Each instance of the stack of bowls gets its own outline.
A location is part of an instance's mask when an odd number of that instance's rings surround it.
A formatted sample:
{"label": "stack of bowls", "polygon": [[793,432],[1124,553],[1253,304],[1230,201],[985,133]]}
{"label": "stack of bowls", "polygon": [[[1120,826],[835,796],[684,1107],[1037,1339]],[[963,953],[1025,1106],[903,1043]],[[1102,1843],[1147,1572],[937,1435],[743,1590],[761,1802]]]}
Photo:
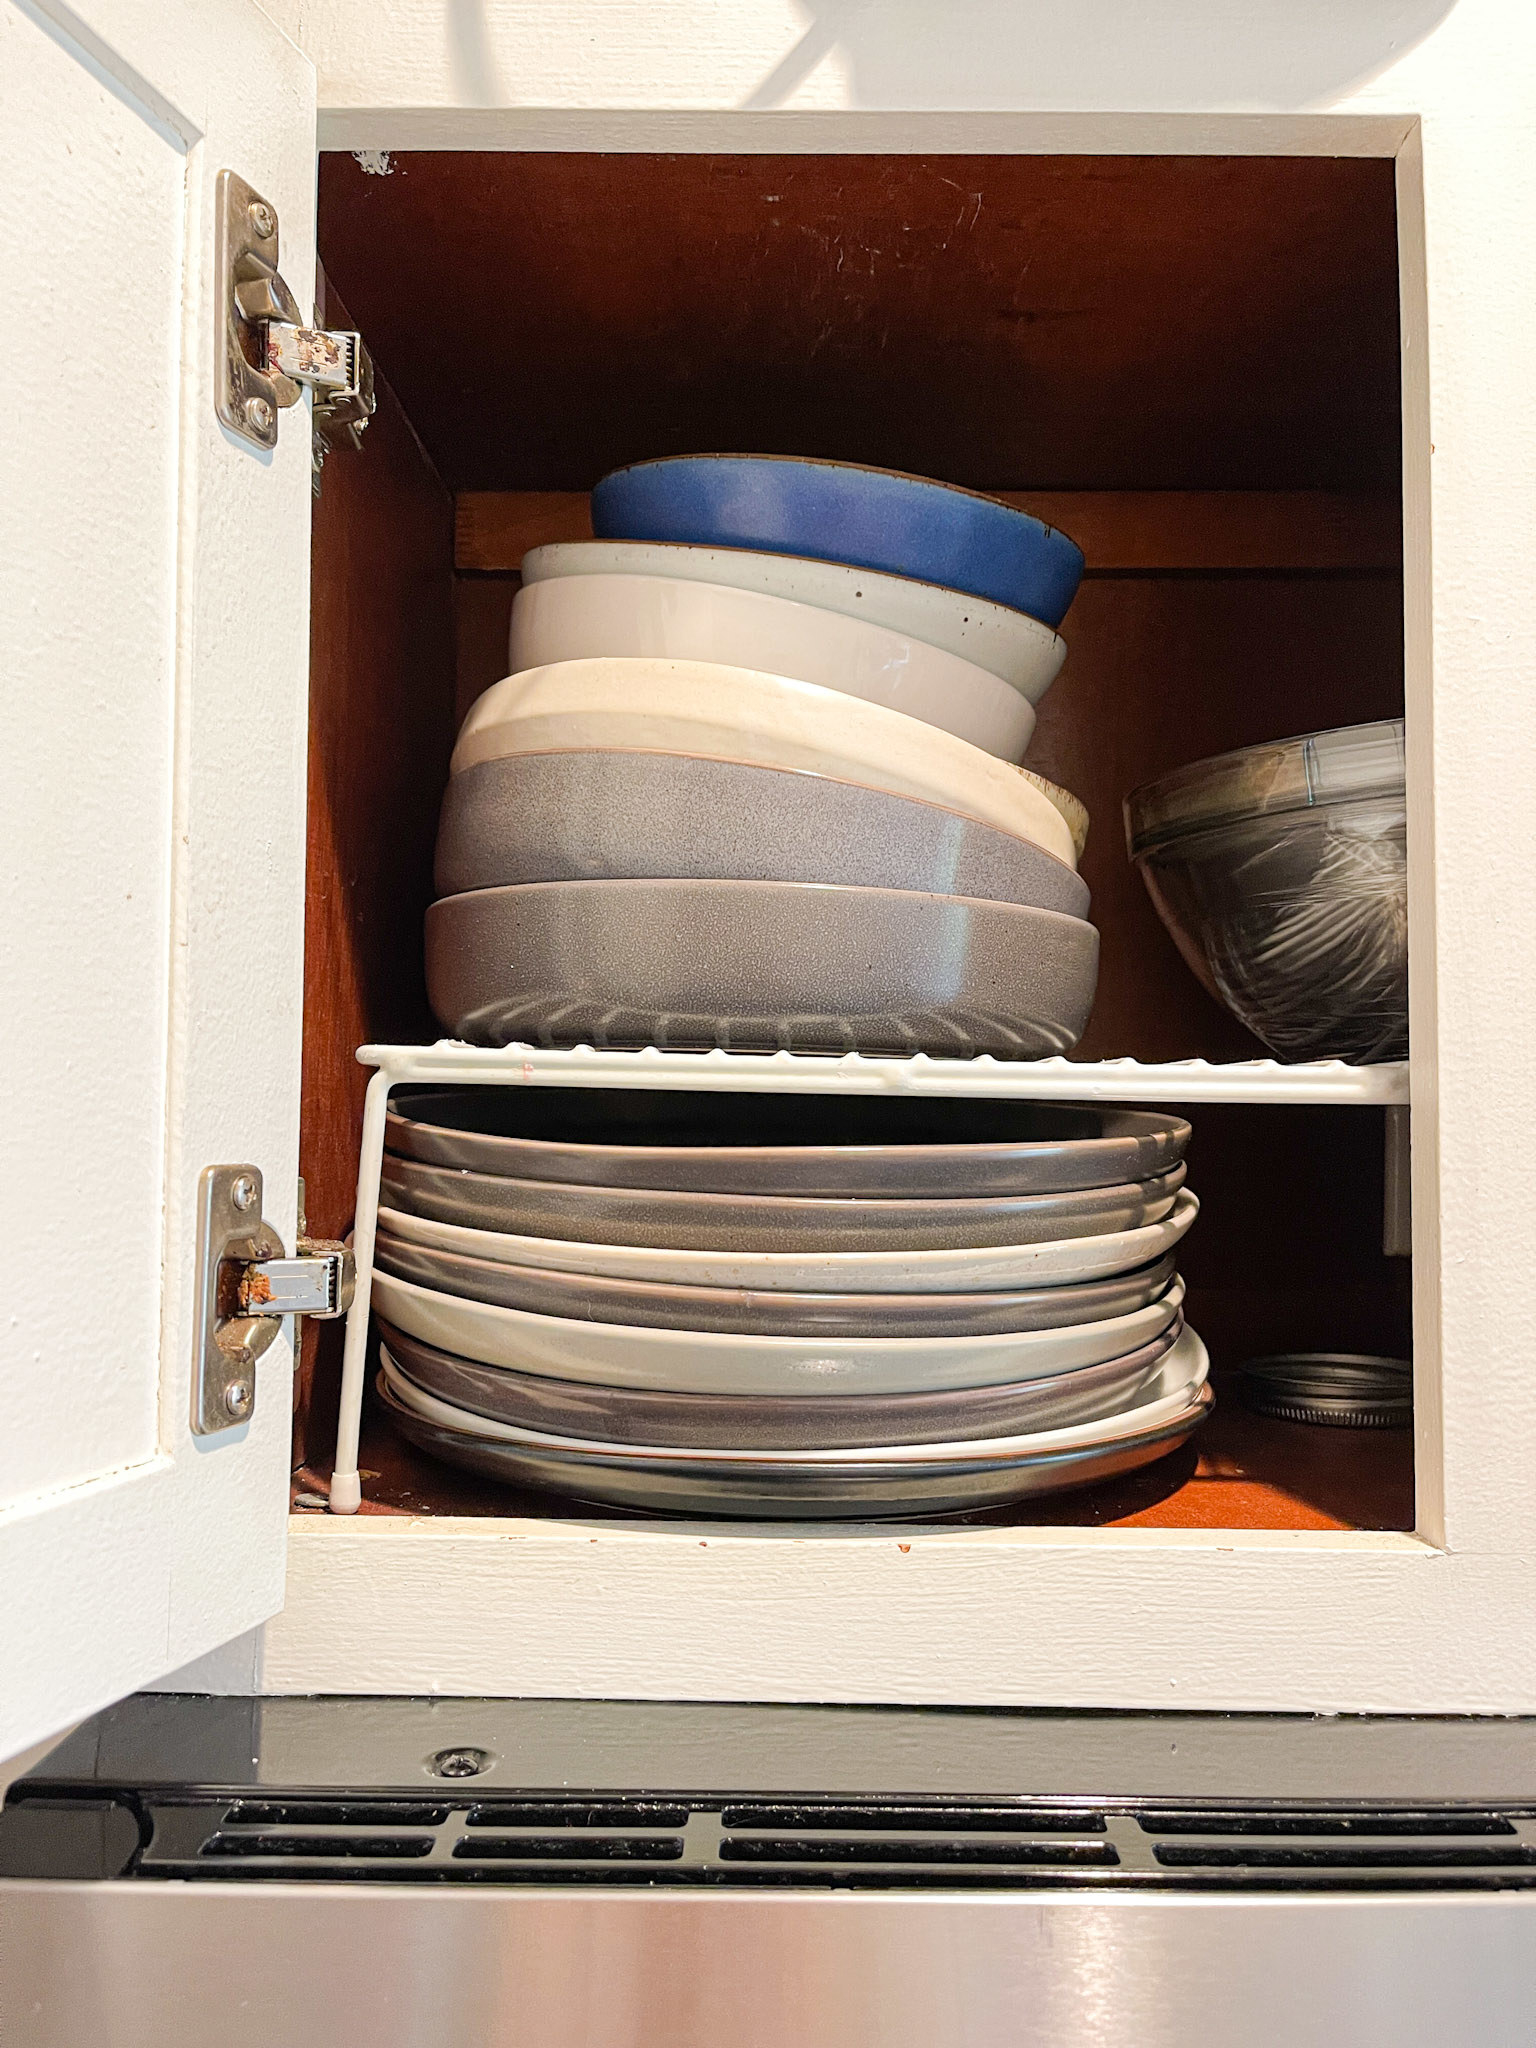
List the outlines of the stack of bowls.
{"label": "stack of bowls", "polygon": [[513,609],[509,674],[474,705],[458,739],[442,816],[426,957],[432,1006],[449,1031],[472,1040],[1036,1057],[1069,1051],[1088,1021],[1099,946],[1078,864],[1088,820],[1076,799],[1017,766],[1065,650],[1056,628],[1081,576],[1082,554],[1060,534],[995,499],[885,472],[779,458],[695,457],[641,464],[605,478],[592,496],[596,541],[532,550]]}
{"label": "stack of bowls", "polygon": [[533,1088],[403,1091],[389,1120],[372,1289],[382,1327],[381,1396],[402,1433],[433,1455],[495,1478],[621,1506],[749,1516],[866,1516],[961,1510],[1082,1484],[1147,1463],[1187,1439],[1210,1407],[1205,1349],[1183,1322],[1174,1254],[1198,1207],[1183,1183],[1188,1124],[1173,1115],[1062,1105],[608,1093],[559,1097]]}

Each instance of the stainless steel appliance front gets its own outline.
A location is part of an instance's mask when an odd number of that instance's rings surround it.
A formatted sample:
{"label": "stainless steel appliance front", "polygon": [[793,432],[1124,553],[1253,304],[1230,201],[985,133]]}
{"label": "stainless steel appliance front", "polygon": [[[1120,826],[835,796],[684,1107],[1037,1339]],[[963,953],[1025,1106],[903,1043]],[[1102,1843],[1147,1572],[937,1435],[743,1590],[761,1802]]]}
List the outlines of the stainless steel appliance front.
{"label": "stainless steel appliance front", "polygon": [[109,1709],[11,1788],[0,1829],[0,2044],[24,2048],[661,2048],[1312,2048],[1529,2048],[1536,2032],[1536,1723],[1493,1721],[964,1712],[501,1700],[213,1700],[151,1695]]}

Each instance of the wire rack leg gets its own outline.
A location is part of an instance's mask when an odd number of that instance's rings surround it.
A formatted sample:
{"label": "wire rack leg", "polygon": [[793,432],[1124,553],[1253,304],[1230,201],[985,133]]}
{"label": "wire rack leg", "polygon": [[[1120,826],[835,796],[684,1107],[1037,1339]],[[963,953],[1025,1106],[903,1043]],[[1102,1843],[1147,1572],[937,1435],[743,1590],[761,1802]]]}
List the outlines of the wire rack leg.
{"label": "wire rack leg", "polygon": [[364,1392],[372,1276],[388,1096],[394,1077],[384,1068],[373,1074],[366,1093],[354,1224],[355,1294],[347,1319],[336,1449],[328,1505],[337,1514],[356,1514],[362,1500],[358,1458],[361,1408]]}

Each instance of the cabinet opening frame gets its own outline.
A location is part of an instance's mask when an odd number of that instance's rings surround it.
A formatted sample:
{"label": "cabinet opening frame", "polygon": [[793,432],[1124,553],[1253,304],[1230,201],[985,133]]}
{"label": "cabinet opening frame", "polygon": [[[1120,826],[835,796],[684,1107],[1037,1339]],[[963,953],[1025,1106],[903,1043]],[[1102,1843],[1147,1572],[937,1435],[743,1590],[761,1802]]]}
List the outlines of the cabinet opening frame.
{"label": "cabinet opening frame", "polygon": [[[1123,1561],[1122,1601],[1150,1595],[1156,1607],[1210,1590],[1240,1565],[1256,1614],[1279,1577],[1318,1588],[1317,1566],[1357,1629],[1400,1636],[1405,1604],[1425,1597],[1424,1571],[1436,1577],[1435,1605],[1452,1594],[1443,1566],[1480,1563],[1501,1586],[1530,1577],[1516,1543],[1493,1539],[1488,1511],[1448,1485],[1443,1392],[1439,1020],[1432,620],[1430,336],[1422,134],[1416,115],[685,114],[393,108],[322,113],[321,145],[351,149],[576,150],[837,154],[1355,155],[1394,159],[1397,201],[1403,445],[1402,472],[1412,1074],[1416,1524],[1413,1534],[1031,1528],[865,1532],[801,1525],[768,1533],[802,1584],[834,1564],[850,1590],[866,1576],[847,1562],[890,1552],[933,1559],[953,1595],[979,1599],[1003,1556],[1062,1567],[1050,1588],[1036,1583],[1037,1621],[1066,1620],[1065,1587],[1085,1565],[1101,1598],[1099,1563]],[[481,1560],[510,1541],[545,1590],[536,1592],[523,1568],[506,1573],[538,1612],[557,1583],[568,1615],[594,1611],[578,1554],[600,1555],[619,1568],[597,1606],[611,1615],[615,1599],[659,1597],[669,1552],[763,1554],[764,1532],[723,1527],[585,1525],[578,1521],[407,1519],[349,1523],[300,1517],[293,1530],[296,1571],[308,1589],[332,1558],[353,1597],[393,1547],[403,1553],[397,1586],[409,1602],[431,1555],[438,1585],[451,1553]],[[681,1659],[669,1684],[714,1697],[939,1698],[931,1678],[799,1672],[768,1690],[739,1625],[726,1629],[739,1651]],[[1258,1676],[1237,1686],[1212,1674],[1199,1704],[1401,1704],[1416,1681],[1385,1643],[1377,1683],[1358,1669],[1333,1691],[1315,1663],[1297,1685]],[[509,1660],[523,1675],[515,1690],[591,1690],[590,1668],[573,1685],[563,1653],[534,1645],[519,1625],[517,1648],[450,1658],[444,1690],[472,1689]],[[1104,1695],[1049,1655],[1037,1671],[1015,1682],[982,1657],[960,1698],[1128,1700],[1124,1673]],[[330,1663],[315,1630],[335,1602],[320,1597],[278,1623],[267,1678]],[[660,1682],[630,1644],[600,1684],[651,1694]],[[746,1566],[731,1598],[747,1603],[762,1573]],[[1188,1694],[1156,1694],[1132,1676],[1144,1704],[1187,1702]],[[1536,1698],[1529,1675],[1512,1674],[1513,1696]],[[969,1558],[979,1566],[975,1584],[958,1583]],[[676,1574],[678,1596],[695,1575],[691,1567]]]}

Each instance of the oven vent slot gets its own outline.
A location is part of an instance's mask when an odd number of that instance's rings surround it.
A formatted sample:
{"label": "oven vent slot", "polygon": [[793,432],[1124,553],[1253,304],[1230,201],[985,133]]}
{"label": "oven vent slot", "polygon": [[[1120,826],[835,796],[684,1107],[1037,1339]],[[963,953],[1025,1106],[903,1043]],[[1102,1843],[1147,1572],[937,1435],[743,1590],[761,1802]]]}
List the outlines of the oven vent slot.
{"label": "oven vent slot", "polygon": [[644,1827],[682,1829],[689,1819],[688,1807],[640,1800],[599,1802],[549,1802],[505,1801],[477,1805],[469,1810],[466,1823],[470,1828],[603,1829]]}
{"label": "oven vent slot", "polygon": [[805,1836],[760,1836],[728,1837],[721,1846],[721,1860],[784,1865],[812,1864],[1054,1867],[1091,1865],[1114,1866],[1119,1859],[1112,1845],[1105,1841],[1044,1843],[930,1838]]}
{"label": "oven vent slot", "polygon": [[1357,1810],[1301,1811],[1286,1809],[1255,1810],[1142,1812],[1137,1816],[1143,1831],[1150,1835],[1249,1836],[1355,1836],[1369,1838],[1415,1836],[1515,1836],[1516,1822],[1504,1814],[1466,1810]]}
{"label": "oven vent slot", "polygon": [[568,1835],[467,1835],[452,1848],[455,1860],[568,1861],[676,1860],[683,1856],[683,1837],[622,1834],[591,1835],[575,1833]]}
{"label": "oven vent slot", "polygon": [[783,1802],[736,1802],[723,1809],[718,1857],[733,1882],[754,1881],[830,1883],[952,1883],[964,1873],[981,1873],[990,1882],[1026,1882],[1031,1875],[1118,1866],[1118,1852],[1106,1838],[1106,1814],[1092,1809],[973,1803],[927,1804],[872,1801],[867,1803]]}
{"label": "oven vent slot", "polygon": [[1374,1872],[1400,1872],[1529,1867],[1536,1863],[1536,1850],[1525,1846],[1499,1847],[1395,1844],[1391,1846],[1354,1845],[1345,1849],[1334,1843],[1233,1845],[1158,1844],[1153,1851],[1158,1863],[1167,1868]]}
{"label": "oven vent slot", "polygon": [[435,1843],[432,1835],[386,1835],[374,1833],[314,1833],[298,1834],[262,1831],[247,1835],[215,1833],[201,1846],[201,1856],[217,1858],[270,1858],[328,1860],[335,1858],[397,1860],[429,1856]]}
{"label": "oven vent slot", "polygon": [[1528,1883],[1536,1869],[1536,1838],[1525,1815],[1481,1809],[1274,1809],[1140,1811],[1136,1817],[1156,1869],[1192,1882],[1253,1887],[1350,1882],[1373,1886]]}
{"label": "oven vent slot", "polygon": [[747,1828],[772,1831],[892,1832],[934,1834],[1002,1833],[1012,1835],[1046,1833],[1104,1833],[1107,1821],[1103,1812],[1083,1809],[961,1805],[901,1805],[883,1802],[855,1805],[738,1803],[726,1807],[720,1817],[725,1830]]}
{"label": "oven vent slot", "polygon": [[436,1828],[444,1824],[453,1808],[447,1803],[420,1804],[386,1801],[349,1801],[237,1802],[228,1807],[223,1818],[226,1826],[276,1828],[289,1827],[380,1828],[385,1830],[417,1827]]}

